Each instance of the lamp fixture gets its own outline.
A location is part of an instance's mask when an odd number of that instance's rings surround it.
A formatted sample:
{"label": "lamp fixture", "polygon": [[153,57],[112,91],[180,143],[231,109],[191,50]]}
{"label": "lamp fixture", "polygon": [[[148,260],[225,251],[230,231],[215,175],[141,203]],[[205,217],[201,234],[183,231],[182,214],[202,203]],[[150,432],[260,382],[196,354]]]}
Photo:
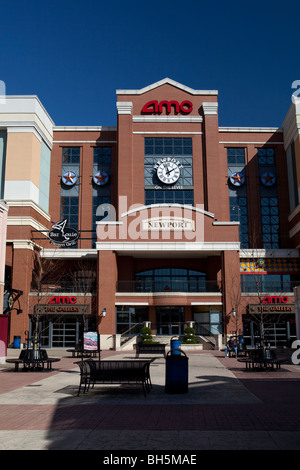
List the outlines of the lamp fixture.
{"label": "lamp fixture", "polygon": [[103,308],[102,312],[102,316],[105,317],[106,315],[106,308]]}

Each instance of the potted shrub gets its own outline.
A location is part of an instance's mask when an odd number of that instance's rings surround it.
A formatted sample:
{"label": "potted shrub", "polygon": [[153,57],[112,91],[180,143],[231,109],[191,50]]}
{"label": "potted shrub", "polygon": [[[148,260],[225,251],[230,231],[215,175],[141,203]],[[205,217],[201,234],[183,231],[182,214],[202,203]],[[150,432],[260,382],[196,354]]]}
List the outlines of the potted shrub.
{"label": "potted shrub", "polygon": [[191,327],[186,327],[185,331],[184,332],[185,334],[183,342],[186,344],[197,344],[198,342],[195,337],[195,330]]}
{"label": "potted shrub", "polygon": [[143,327],[141,331],[142,335],[142,342],[145,343],[152,343],[152,332],[151,328],[147,327]]}

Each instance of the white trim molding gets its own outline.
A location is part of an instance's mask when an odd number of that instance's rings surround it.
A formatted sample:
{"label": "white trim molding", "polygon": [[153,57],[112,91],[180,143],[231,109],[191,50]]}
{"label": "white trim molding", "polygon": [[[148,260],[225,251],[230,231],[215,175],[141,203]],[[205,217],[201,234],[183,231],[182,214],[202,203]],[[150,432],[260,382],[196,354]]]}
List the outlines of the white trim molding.
{"label": "white trim molding", "polygon": [[203,102],[202,105],[203,110],[205,115],[217,115],[218,109],[218,103],[216,102]]}
{"label": "white trim molding", "polygon": [[[204,305],[214,306],[212,305],[223,305],[223,302],[216,302],[218,301],[214,302],[215,301],[208,302],[204,302],[198,301],[200,302],[191,302],[192,307],[193,306]],[[222,294],[220,293],[211,293],[211,295],[218,295],[218,296]]]}
{"label": "white trim molding", "polygon": [[[134,302],[115,302],[115,306],[124,306],[122,305],[129,306],[131,305],[136,306],[148,306],[149,304],[149,302],[138,302],[132,301]],[[120,293],[116,293],[116,295],[120,295]]]}
{"label": "white trim molding", "polygon": [[168,252],[180,252],[184,253],[195,252],[210,252],[233,251],[240,251],[240,242],[158,242],[143,242],[145,241],[135,242],[107,241],[109,242],[96,242],[96,250],[108,251],[125,252],[133,251],[131,252],[151,252],[155,253],[159,252],[163,253]]}
{"label": "white trim molding", "polygon": [[82,132],[91,132],[112,131],[117,131],[117,127],[113,126],[54,126],[53,131],[56,132],[66,131],[71,132],[69,131]]}
{"label": "white trim molding", "polygon": [[10,207],[29,207],[36,211],[37,212],[43,217],[47,220],[50,221],[50,215],[47,213],[38,205],[32,200],[15,200],[5,199],[6,204]]}
{"label": "white trim molding", "polygon": [[239,145],[270,145],[268,146],[277,145],[282,145],[283,147],[284,143],[282,142],[276,142],[268,141],[268,140],[266,141],[225,141],[219,141],[219,144],[223,144],[228,145],[232,144]]}
{"label": "white trim molding", "polygon": [[7,226],[29,226],[33,228],[34,230],[43,231],[48,231],[49,229],[45,227],[45,226],[38,222],[33,218],[29,216],[21,216],[23,217],[17,216],[8,216],[7,221]]}
{"label": "white trim molding", "polygon": [[41,138],[47,145],[50,149],[52,148],[53,132],[54,123],[45,109],[37,96],[28,95],[14,96],[7,95],[5,101],[5,103],[1,104],[0,115],[0,126],[9,128],[8,132],[33,132]]}
{"label": "white trim molding", "polygon": [[240,224],[240,222],[238,221],[215,221],[211,224],[217,226],[237,226],[235,225],[239,226]]}
{"label": "white trim molding", "polygon": [[161,131],[133,131],[132,134],[141,134],[148,135],[146,134],[153,135],[201,135],[204,133],[202,132],[194,132],[188,131],[184,132],[180,131],[181,132]]}
{"label": "white trim molding", "polygon": [[28,249],[32,251],[36,248],[41,249],[41,247],[33,241],[24,239],[16,240],[12,240],[8,239],[7,242],[13,244],[13,249]]}
{"label": "white trim molding", "polygon": [[131,102],[117,102],[117,111],[119,115],[131,115],[133,106],[133,103]]}
{"label": "white trim molding", "polygon": [[229,127],[219,127],[219,132],[232,132],[237,133],[235,132],[246,133],[246,132],[253,133],[263,133],[261,132],[268,133],[283,132],[283,129],[279,127]]}
{"label": "white trim molding", "polygon": [[195,90],[191,88],[181,84],[169,78],[165,78],[148,86],[140,89],[128,90],[116,90],[116,95],[140,95],[159,87],[163,85],[168,84],[184,91],[190,94],[195,95],[218,95],[218,90]]}
{"label": "white trim molding", "polygon": [[132,121],[138,123],[147,123],[151,122],[158,123],[199,123],[203,122],[203,120],[202,116],[148,116],[141,116],[137,115],[132,117]]}
{"label": "white trim molding", "polygon": [[43,248],[41,251],[41,257],[51,259],[64,258],[68,259],[87,258],[97,258],[97,250],[95,249],[69,249],[57,248],[53,249],[49,248]]}

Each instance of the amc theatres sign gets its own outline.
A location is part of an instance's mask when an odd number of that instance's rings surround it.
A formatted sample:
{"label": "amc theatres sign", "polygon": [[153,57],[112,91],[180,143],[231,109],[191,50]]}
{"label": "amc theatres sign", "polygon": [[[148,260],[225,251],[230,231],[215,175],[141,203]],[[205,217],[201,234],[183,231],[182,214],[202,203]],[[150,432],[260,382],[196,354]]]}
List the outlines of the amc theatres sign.
{"label": "amc theatres sign", "polygon": [[284,303],[288,303],[289,300],[287,296],[267,296],[263,298],[262,301],[263,304]]}
{"label": "amc theatres sign", "polygon": [[50,298],[48,303],[51,304],[74,304],[77,302],[77,298],[74,296],[68,297],[70,296],[55,296]]}
{"label": "amc theatres sign", "polygon": [[69,303],[67,304],[63,302],[50,302],[47,304],[37,304],[34,308],[35,314],[42,314],[40,315],[51,314],[53,315],[58,314],[62,314],[85,315],[89,314],[89,305],[83,304],[79,304]]}
{"label": "amc theatres sign", "polygon": [[191,113],[193,109],[193,104],[189,101],[183,101],[180,103],[177,101],[162,101],[158,102],[157,100],[147,102],[142,109],[142,114],[161,114],[165,110],[168,115],[173,111],[175,115],[180,113],[187,114]]}

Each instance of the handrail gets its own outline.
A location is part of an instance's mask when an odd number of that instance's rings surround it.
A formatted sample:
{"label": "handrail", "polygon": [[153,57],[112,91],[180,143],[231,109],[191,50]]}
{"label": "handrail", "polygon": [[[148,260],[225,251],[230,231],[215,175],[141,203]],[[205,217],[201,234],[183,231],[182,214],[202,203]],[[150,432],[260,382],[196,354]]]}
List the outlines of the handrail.
{"label": "handrail", "polygon": [[121,332],[121,337],[124,336],[124,335],[138,326],[142,325],[139,323],[137,323],[135,324],[126,330],[122,333]]}
{"label": "handrail", "polygon": [[38,288],[31,286],[31,293],[59,293],[63,292],[72,293],[76,292],[81,293],[96,293],[96,282],[90,282],[79,281],[75,282],[71,281],[62,281],[60,282],[53,282],[44,283]]}
{"label": "handrail", "polygon": [[124,344],[131,339],[131,338],[139,333],[139,331],[135,333],[129,334],[128,333],[133,331],[135,328],[139,327],[139,329],[141,328],[141,324],[140,323],[136,323],[122,333],[121,334],[121,338],[120,340],[121,344]]}

